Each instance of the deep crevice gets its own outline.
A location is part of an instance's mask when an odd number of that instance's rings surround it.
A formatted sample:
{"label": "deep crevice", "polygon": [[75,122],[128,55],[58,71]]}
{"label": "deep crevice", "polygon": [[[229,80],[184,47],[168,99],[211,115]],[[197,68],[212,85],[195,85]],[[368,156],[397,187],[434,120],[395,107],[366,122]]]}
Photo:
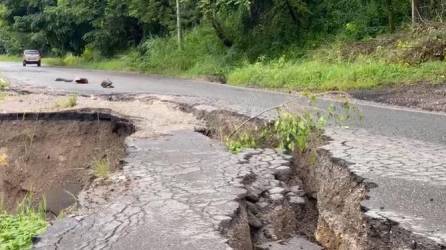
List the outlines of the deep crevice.
{"label": "deep crevice", "polygon": [[[305,199],[304,205],[294,211],[296,217],[288,221],[295,229],[292,235],[281,238],[284,242],[293,236],[304,235],[306,239],[317,242],[322,245],[324,249],[408,249],[446,249],[446,247],[431,240],[408,231],[402,228],[395,222],[387,219],[373,218],[366,215],[366,209],[360,204],[368,198],[369,190],[378,186],[374,183],[365,182],[363,178],[352,173],[349,169],[349,163],[341,159],[334,158],[327,150],[318,149],[318,161],[310,164],[309,155],[297,153],[294,154],[293,174],[289,177],[301,180]],[[259,229],[250,225],[248,216],[250,211],[246,204],[252,204],[249,195],[239,200],[240,208],[231,225],[227,227],[222,232],[230,238],[231,246],[237,249],[264,249],[261,243],[274,242],[272,238],[265,240],[265,237],[259,237]],[[234,127],[249,118],[249,117],[232,112],[217,110],[209,112],[198,110],[188,105],[182,105],[182,111],[190,112],[206,122],[206,128],[201,128],[196,131],[219,141],[233,131]],[[270,122],[257,118],[250,121],[246,126],[252,130],[266,125]],[[246,229],[249,231],[249,237],[242,238],[231,238],[234,234],[247,235]],[[242,184],[249,186],[253,182],[245,180]],[[251,242],[250,248],[244,248],[248,245],[247,240]],[[332,139],[324,137],[324,141],[328,142]],[[246,179],[253,179],[249,175]],[[260,175],[255,178],[262,178]],[[240,234],[241,229],[245,230]]]}

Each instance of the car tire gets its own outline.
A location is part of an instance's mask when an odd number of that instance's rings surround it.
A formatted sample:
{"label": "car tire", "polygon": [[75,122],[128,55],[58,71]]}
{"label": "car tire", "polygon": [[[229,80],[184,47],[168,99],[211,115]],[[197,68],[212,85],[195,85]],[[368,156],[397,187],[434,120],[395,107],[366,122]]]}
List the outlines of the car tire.
{"label": "car tire", "polygon": [[37,64],[38,67],[41,67],[41,62],[40,60]]}
{"label": "car tire", "polygon": [[26,65],[26,62],[23,62],[23,67],[26,67],[27,63]]}

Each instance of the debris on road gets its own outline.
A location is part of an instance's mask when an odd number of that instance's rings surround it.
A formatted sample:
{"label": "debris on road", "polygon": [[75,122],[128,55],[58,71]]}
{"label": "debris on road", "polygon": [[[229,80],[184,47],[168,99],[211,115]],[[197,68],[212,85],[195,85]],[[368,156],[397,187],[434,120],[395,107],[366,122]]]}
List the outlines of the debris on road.
{"label": "debris on road", "polygon": [[74,81],[79,84],[87,84],[89,83],[87,78],[84,78],[76,77]]}
{"label": "debris on road", "polygon": [[73,82],[73,80],[71,79],[60,78],[56,78],[55,81],[60,82]]}
{"label": "debris on road", "polygon": [[101,86],[104,88],[114,88],[113,83],[112,81],[108,80],[104,80],[103,82],[102,80]]}

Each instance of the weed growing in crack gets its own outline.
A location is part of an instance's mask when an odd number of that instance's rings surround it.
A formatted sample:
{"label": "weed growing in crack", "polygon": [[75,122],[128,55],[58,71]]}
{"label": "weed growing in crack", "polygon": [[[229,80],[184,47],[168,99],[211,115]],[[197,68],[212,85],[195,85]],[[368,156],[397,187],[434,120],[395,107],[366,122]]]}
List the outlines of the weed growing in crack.
{"label": "weed growing in crack", "polygon": [[272,124],[267,125],[259,129],[251,129],[238,130],[246,124],[248,120],[243,123],[228,137],[224,141],[229,150],[235,154],[246,148],[253,148],[268,147],[279,148],[286,152],[310,153],[310,161],[316,163],[317,159],[316,147],[323,141],[322,136],[328,121],[333,121],[337,125],[342,125],[353,118],[356,114],[362,121],[362,116],[357,108],[349,103],[347,99],[340,105],[330,105],[326,111],[320,112],[315,112],[316,96],[309,96],[311,110],[298,113],[285,110],[286,104],[268,110],[278,110],[278,119]]}
{"label": "weed growing in crack", "polygon": [[326,124],[324,116],[314,116],[309,113],[304,113],[304,115],[298,115],[292,114],[288,112],[283,111],[279,113],[279,118],[275,123],[273,132],[277,138],[280,148],[287,152],[291,152],[297,150],[303,152],[311,146],[313,138],[318,137],[321,133]]}
{"label": "weed growing in crack", "polygon": [[99,178],[107,178],[110,174],[111,169],[110,166],[108,159],[103,159],[99,160],[95,160],[93,163],[93,168],[94,176],[98,177]]}
{"label": "weed growing in crack", "polygon": [[229,150],[234,153],[237,153],[246,148],[272,147],[279,148],[287,152],[298,150],[302,152],[309,148],[315,135],[321,133],[325,124],[325,120],[321,117],[316,118],[307,113],[301,116],[284,111],[279,111],[279,117],[275,122],[257,130],[249,130],[237,133],[232,136],[225,139],[225,143]]}
{"label": "weed growing in crack", "polygon": [[240,152],[242,149],[247,148],[257,148],[257,144],[258,144],[257,140],[255,137],[248,133],[244,132],[244,133],[239,134],[236,138],[232,139],[227,138],[225,143],[228,148],[231,152],[236,153]]}
{"label": "weed growing in crack", "polygon": [[77,96],[75,95],[71,95],[65,99],[61,100],[60,100],[56,103],[56,107],[59,108],[71,108],[77,106]]}
{"label": "weed growing in crack", "polygon": [[41,203],[37,209],[32,206],[32,196],[28,196],[18,205],[17,213],[13,214],[8,214],[4,208],[0,207],[0,249],[14,250],[29,249],[31,246],[33,237],[45,231],[47,226],[47,223],[45,219],[45,203]]}

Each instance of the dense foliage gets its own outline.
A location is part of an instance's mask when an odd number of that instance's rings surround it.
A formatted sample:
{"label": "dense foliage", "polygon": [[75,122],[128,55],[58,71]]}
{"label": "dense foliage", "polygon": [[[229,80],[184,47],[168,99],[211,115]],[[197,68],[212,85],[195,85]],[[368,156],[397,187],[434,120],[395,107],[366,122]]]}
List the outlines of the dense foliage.
{"label": "dense foliage", "polygon": [[[341,32],[348,38],[357,39],[387,31],[389,26],[397,26],[410,18],[410,0],[250,0],[182,0],[181,5],[181,23],[184,29],[189,30],[197,26],[209,26],[222,45],[245,55],[252,60],[262,56],[277,56],[291,47],[303,47],[314,46],[318,41],[326,39],[327,35]],[[115,0],[0,0],[0,52],[6,52],[10,54],[18,54],[24,48],[32,48],[39,49],[45,53],[59,56],[68,53],[80,55],[86,52],[90,57],[99,56],[110,56],[141,44],[142,49],[147,49],[147,41],[155,37],[163,37],[171,35],[176,29],[176,15],[175,0],[131,0],[127,1]]]}

